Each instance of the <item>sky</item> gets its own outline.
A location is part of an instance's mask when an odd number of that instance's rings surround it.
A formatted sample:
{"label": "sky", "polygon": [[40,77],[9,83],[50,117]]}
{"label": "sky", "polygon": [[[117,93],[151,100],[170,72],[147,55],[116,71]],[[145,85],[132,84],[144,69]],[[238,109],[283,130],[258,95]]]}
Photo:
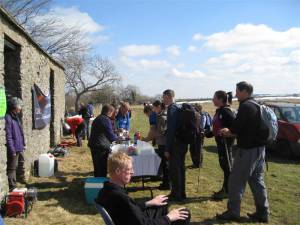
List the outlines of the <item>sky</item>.
{"label": "sky", "polygon": [[281,94],[300,93],[300,1],[294,0],[261,1],[249,0],[147,0],[54,0],[49,11],[63,20],[66,26],[80,25],[81,29],[86,32],[93,47],[93,54],[98,54],[109,59],[113,62],[121,76],[123,85],[131,84],[138,86],[142,93],[151,96],[159,95],[166,89],[174,89],[177,98],[191,98],[212,97],[216,90],[235,91],[235,83],[244,80],[254,85],[254,94]]}

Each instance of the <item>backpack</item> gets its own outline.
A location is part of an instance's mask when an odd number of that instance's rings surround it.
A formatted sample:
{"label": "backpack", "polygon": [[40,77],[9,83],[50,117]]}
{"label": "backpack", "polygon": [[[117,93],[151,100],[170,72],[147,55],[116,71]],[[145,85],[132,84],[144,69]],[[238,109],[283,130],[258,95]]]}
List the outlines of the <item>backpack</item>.
{"label": "backpack", "polygon": [[278,126],[277,117],[273,110],[269,107],[265,105],[261,105],[256,102],[252,100],[249,100],[257,106],[259,107],[260,113],[260,117],[259,134],[259,141],[260,141],[264,144],[272,143],[272,142],[276,140],[276,138],[278,131]]}
{"label": "backpack", "polygon": [[209,113],[208,112],[204,112],[203,114],[206,118],[206,122],[204,127],[204,131],[208,133],[208,132],[212,131],[212,119]]}
{"label": "backpack", "polygon": [[204,136],[208,138],[209,138],[213,137],[212,128],[212,118],[208,112],[205,112],[201,113],[201,119],[205,117],[206,121],[205,119],[205,124],[203,128],[204,132]]}
{"label": "backpack", "polygon": [[87,108],[86,113],[86,118],[91,118],[93,115],[93,106],[89,104],[85,107]]}
{"label": "backpack", "polygon": [[176,137],[182,142],[186,144],[190,144],[193,142],[197,132],[196,112],[192,105],[191,105],[187,103],[183,103],[181,108],[179,110],[179,124],[178,128],[176,132]]}
{"label": "backpack", "polygon": [[162,114],[157,115],[157,131],[159,135],[165,135],[167,128],[167,111],[165,110],[160,113]]}
{"label": "backpack", "polygon": [[69,154],[68,150],[64,147],[56,146],[55,148],[48,151],[47,153],[49,153],[55,156],[56,157],[64,157],[68,155],[69,155]]}

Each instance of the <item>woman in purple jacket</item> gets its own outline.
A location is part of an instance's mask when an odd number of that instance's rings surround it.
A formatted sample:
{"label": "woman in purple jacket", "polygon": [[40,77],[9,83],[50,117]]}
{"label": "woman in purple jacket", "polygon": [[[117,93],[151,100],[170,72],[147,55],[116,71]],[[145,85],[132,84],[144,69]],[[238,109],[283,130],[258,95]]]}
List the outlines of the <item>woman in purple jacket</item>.
{"label": "woman in purple jacket", "polygon": [[20,121],[19,116],[21,109],[22,100],[16,97],[12,97],[8,102],[8,108],[7,112],[5,116],[6,143],[7,151],[7,172],[9,188],[9,191],[12,191],[16,186],[16,182],[25,183],[24,155],[25,145],[24,136],[22,126]]}

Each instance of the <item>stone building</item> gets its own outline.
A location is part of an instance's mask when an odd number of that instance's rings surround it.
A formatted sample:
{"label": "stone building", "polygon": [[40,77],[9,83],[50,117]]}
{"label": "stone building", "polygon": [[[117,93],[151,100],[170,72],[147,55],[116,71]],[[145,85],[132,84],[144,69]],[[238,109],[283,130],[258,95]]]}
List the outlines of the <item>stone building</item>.
{"label": "stone building", "polygon": [[[0,71],[1,75],[0,80],[0,87],[5,88],[6,95],[17,96],[23,100],[22,121],[25,136],[26,148],[25,155],[27,176],[29,175],[31,164],[37,158],[40,153],[46,153],[50,146],[60,141],[61,133],[61,121],[64,117],[65,105],[65,93],[64,89],[65,81],[64,67],[56,61],[43,50],[14,19],[7,11],[0,7]],[[50,123],[44,128],[39,130],[33,128],[33,98],[31,90],[34,84],[38,85],[43,93],[51,95],[51,116]],[[7,192],[6,161],[5,119],[0,119],[0,182],[1,194]]]}

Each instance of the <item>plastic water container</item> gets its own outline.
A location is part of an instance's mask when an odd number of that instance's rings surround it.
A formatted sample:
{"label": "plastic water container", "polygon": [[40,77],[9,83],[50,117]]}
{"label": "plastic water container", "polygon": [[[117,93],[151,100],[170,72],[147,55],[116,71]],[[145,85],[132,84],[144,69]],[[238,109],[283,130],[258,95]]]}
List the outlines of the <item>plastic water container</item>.
{"label": "plastic water container", "polygon": [[38,166],[39,170],[38,171],[40,177],[49,177],[54,175],[54,171],[55,159],[53,155],[51,154],[40,154],[38,162],[39,160]]}
{"label": "plastic water container", "polygon": [[85,191],[86,202],[89,204],[94,204],[95,202],[94,203],[95,198],[97,198],[99,192],[103,187],[104,182],[108,181],[108,178],[104,177],[91,177],[86,179],[84,187]]}

